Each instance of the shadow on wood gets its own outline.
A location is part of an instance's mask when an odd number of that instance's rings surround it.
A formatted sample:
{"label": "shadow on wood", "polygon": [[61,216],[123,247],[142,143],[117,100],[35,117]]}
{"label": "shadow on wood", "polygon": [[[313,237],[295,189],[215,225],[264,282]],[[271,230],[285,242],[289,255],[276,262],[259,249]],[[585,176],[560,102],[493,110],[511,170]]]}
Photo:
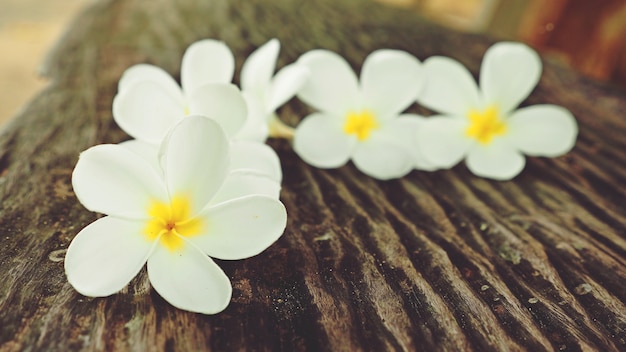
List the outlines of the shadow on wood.
{"label": "shadow on wood", "polygon": [[[359,173],[351,164],[336,170],[320,170],[304,164],[285,141],[270,141],[283,162],[284,182],[281,197],[289,212],[288,228],[282,238],[265,252],[249,260],[219,263],[231,279],[234,288],[232,304],[220,315],[206,316],[177,310],[161,299],[151,288],[144,270],[121,294],[97,299],[82,297],[67,283],[63,270],[63,252],[78,231],[96,218],[73,197],[70,180],[79,152],[93,145],[129,139],[113,122],[110,108],[120,74],[134,63],[145,62],[160,66],[177,76],[181,57],[188,44],[203,38],[221,38],[234,50],[239,69],[244,57],[271,37],[278,37],[283,45],[279,67],[311,49],[326,48],[344,55],[357,70],[368,53],[379,48],[403,49],[422,59],[443,54],[459,60],[476,74],[483,54],[492,41],[481,36],[461,34],[430,25],[411,14],[362,1],[222,0],[151,1],[121,0],[97,2],[75,21],[48,61],[47,72],[54,83],[32,101],[0,135],[0,279],[0,347],[4,350],[236,350],[481,350],[623,350],[626,346],[626,157],[626,101],[622,93],[586,80],[570,71],[548,63],[540,84],[525,103],[555,103],[570,109],[578,119],[581,132],[575,149],[558,159],[530,158],[523,173],[510,182],[497,182],[473,177],[462,164],[449,171],[415,172],[399,180],[380,182]],[[295,100],[279,111],[282,118],[293,126],[309,111]]]}

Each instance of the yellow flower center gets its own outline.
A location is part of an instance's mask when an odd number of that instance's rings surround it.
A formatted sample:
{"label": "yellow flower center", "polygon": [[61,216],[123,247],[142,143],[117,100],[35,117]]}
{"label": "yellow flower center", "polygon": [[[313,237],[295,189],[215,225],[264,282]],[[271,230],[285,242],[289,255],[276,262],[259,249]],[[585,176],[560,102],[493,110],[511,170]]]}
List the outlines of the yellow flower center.
{"label": "yellow flower center", "polygon": [[363,110],[359,112],[350,112],[346,115],[346,119],[345,123],[343,127],[345,134],[351,134],[356,135],[357,139],[360,141],[366,140],[370,136],[371,132],[379,127],[374,114],[367,110]]}
{"label": "yellow flower center", "polygon": [[160,243],[170,251],[174,251],[181,248],[184,244],[182,237],[191,237],[202,232],[204,227],[204,223],[201,218],[191,218],[191,203],[189,197],[178,195],[173,197],[170,204],[158,201],[153,201],[148,208],[148,213],[150,217],[144,229],[144,234],[151,240],[160,239]]}
{"label": "yellow flower center", "polygon": [[468,137],[472,137],[482,144],[489,144],[494,137],[505,134],[507,131],[507,125],[500,117],[497,106],[492,105],[482,111],[470,110],[467,116],[470,121],[470,125],[466,129],[465,133]]}

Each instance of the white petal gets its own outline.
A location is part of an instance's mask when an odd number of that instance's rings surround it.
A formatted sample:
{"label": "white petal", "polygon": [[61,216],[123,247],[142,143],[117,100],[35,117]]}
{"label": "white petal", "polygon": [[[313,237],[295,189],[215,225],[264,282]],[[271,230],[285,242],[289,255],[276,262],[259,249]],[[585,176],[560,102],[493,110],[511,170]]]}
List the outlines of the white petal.
{"label": "white petal", "polygon": [[189,96],[189,101],[190,113],[194,115],[201,115],[209,117],[217,121],[227,134],[229,136],[233,136],[244,125],[247,115],[247,105],[241,93],[237,87],[231,84],[206,84],[195,89]]}
{"label": "white petal", "polygon": [[306,162],[316,167],[323,168],[335,168],[344,165],[350,158],[353,149],[356,144],[356,139],[349,136],[344,133],[336,118],[318,113],[314,113],[304,118],[295,129],[293,150]]}
{"label": "white petal", "polygon": [[231,83],[236,63],[233,55],[229,48],[222,42],[210,39],[206,39],[194,43],[188,47],[182,59],[181,70],[181,78],[184,94],[189,94],[199,87],[209,83]]}
{"label": "white petal", "polygon": [[159,157],[159,153],[160,145],[155,145],[147,143],[137,140],[129,140],[119,143],[118,145],[125,148],[130,151],[136,154],[140,157],[145,161],[150,164],[156,174],[158,174],[161,179],[164,180],[164,175],[163,170],[160,163]]}
{"label": "white petal", "polygon": [[273,112],[282,105],[294,96],[299,92],[310,77],[310,70],[302,65],[292,64],[284,67],[277,73],[272,81],[270,93],[268,99],[266,112]]}
{"label": "white petal", "polygon": [[191,245],[187,243],[180,251],[172,252],[162,246],[158,246],[148,261],[148,273],[151,284],[161,297],[177,308],[193,312],[205,314],[214,314],[222,311],[228,306],[232,293],[232,289],[229,279],[213,260]]}
{"label": "white petal", "polygon": [[265,108],[257,96],[249,92],[244,91],[242,94],[246,103],[248,113],[244,125],[240,128],[232,139],[237,140],[264,143],[268,137],[269,133],[269,126],[267,114],[265,112]]}
{"label": "white petal", "polygon": [[251,53],[242,66],[241,75],[241,84],[242,90],[256,90],[258,89],[265,90],[269,88],[270,82],[274,72],[276,63],[280,48],[280,42],[276,39],[272,39]]}
{"label": "white petal", "polygon": [[163,143],[160,154],[162,155],[161,164],[164,171],[167,187],[171,196],[182,194],[190,197],[192,204],[192,214],[197,214],[212,198],[222,185],[229,169],[229,143],[221,127],[212,119],[201,116],[188,116],[172,129]]}
{"label": "white petal", "polygon": [[279,157],[273,149],[264,143],[260,143],[243,141],[235,141],[231,143],[231,170],[239,170],[237,169],[252,170],[264,174],[276,181],[280,183],[282,180],[282,171]]}
{"label": "white petal", "polygon": [[115,96],[113,103],[113,116],[117,124],[127,133],[133,137],[146,142],[154,144],[159,144],[172,126],[184,116],[185,110],[184,106],[181,102],[180,97],[172,96],[168,90],[164,89],[156,83],[148,81],[138,82],[125,89]]}
{"label": "white petal", "polygon": [[317,109],[326,112],[330,112],[342,116],[347,113],[349,109],[354,109],[358,103],[359,88],[357,78],[347,61],[340,56],[330,51],[318,49],[310,51],[304,54],[298,59],[297,63],[306,66],[310,71],[310,76],[306,83],[298,93],[298,98]]}
{"label": "white petal", "polygon": [[99,145],[82,152],[72,174],[72,183],[75,194],[82,204],[89,210],[124,218],[137,219],[146,219],[148,207],[153,200],[167,201],[167,193],[163,181],[151,165],[136,154],[119,145]]}
{"label": "white petal", "polygon": [[152,166],[156,173],[162,176],[162,170],[159,163],[159,159],[158,155],[159,151],[159,146],[147,143],[134,139],[135,140],[130,140],[119,143],[118,145],[123,147],[138,155]]}
{"label": "white petal", "polygon": [[352,159],[357,168],[369,176],[382,180],[387,180],[404,176],[412,170],[413,166],[413,161],[410,153],[407,147],[392,139],[393,136],[386,136],[384,138],[373,136],[366,141],[356,145]]}
{"label": "white petal", "polygon": [[93,222],[78,233],[69,246],[65,258],[65,271],[69,282],[78,292],[84,295],[94,297],[108,296],[119,291],[133,279],[145,263],[154,244],[141,234],[144,223],[140,221],[131,221],[110,217],[104,217]]}
{"label": "white petal", "polygon": [[503,113],[511,111],[527,97],[537,84],[541,76],[542,64],[539,55],[529,47],[521,43],[501,42],[495,44],[488,49],[484,56],[480,73],[480,87],[486,102],[490,104],[496,104]]}
{"label": "white petal", "polygon": [[465,130],[467,126],[467,122],[463,118],[459,118],[442,116],[434,116],[426,119],[420,128],[417,132],[417,136],[416,143],[420,153],[428,162],[440,168],[446,169],[455,165],[463,159],[473,142],[473,141],[465,136]]}
{"label": "white petal", "polygon": [[499,140],[493,140],[489,145],[485,146],[478,144],[474,145],[468,154],[466,161],[467,166],[472,173],[478,176],[498,180],[510,180],[521,172],[525,165],[525,159],[523,155],[510,146],[501,139]]}
{"label": "white petal", "polygon": [[147,64],[137,64],[127,69],[123,74],[118,84],[118,91],[120,92],[139,82],[153,82],[168,92],[170,96],[175,97],[179,96],[182,100],[182,93],[181,88],[177,82],[173,79],[171,75],[159,67]]}
{"label": "white petal", "polygon": [[216,205],[234,199],[252,195],[262,195],[277,199],[279,198],[281,188],[280,183],[274,180],[268,176],[251,170],[237,170],[230,173],[227,177],[224,183],[218,192],[211,200],[210,205]]}
{"label": "white petal", "polygon": [[417,143],[417,135],[418,131],[428,119],[416,114],[404,114],[390,122],[389,128],[394,130],[393,135],[397,136],[397,140],[405,145],[409,152],[413,160],[413,167],[419,170],[432,171],[436,170],[437,166],[427,160],[423,155]]}
{"label": "white petal", "polygon": [[232,260],[244,259],[258,254],[275,242],[282,234],[286,226],[286,210],[282,203],[278,200],[263,196],[256,195],[235,199],[229,202],[223,203],[209,209],[204,215],[210,227],[207,234],[195,236],[190,239],[209,256],[221,259]]}
{"label": "white petal", "polygon": [[513,114],[507,121],[508,131],[507,136],[516,147],[524,153],[533,156],[540,156],[555,157],[566,153],[574,147],[578,131],[577,123],[573,115],[567,109],[554,105],[536,105],[517,110]]}
{"label": "white petal", "polygon": [[440,113],[461,116],[465,116],[469,109],[478,109],[483,107],[475,80],[466,68],[458,62],[452,59],[445,57],[432,57],[424,61],[422,66],[427,82],[424,88],[417,99],[418,103],[428,108]]}
{"label": "white petal", "polygon": [[397,115],[415,101],[423,87],[424,79],[419,60],[407,52],[396,50],[382,49],[374,52],[367,57],[363,65],[361,75],[361,85],[364,97],[364,103],[378,115],[384,116]]}

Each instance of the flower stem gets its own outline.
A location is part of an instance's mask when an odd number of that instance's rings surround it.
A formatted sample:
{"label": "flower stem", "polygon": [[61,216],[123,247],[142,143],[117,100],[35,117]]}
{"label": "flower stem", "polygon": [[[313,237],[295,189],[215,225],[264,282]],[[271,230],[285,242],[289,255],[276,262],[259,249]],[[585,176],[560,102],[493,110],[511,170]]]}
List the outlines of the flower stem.
{"label": "flower stem", "polygon": [[270,119],[269,126],[269,137],[278,138],[283,138],[288,140],[292,140],[294,136],[294,129],[284,123],[274,114]]}

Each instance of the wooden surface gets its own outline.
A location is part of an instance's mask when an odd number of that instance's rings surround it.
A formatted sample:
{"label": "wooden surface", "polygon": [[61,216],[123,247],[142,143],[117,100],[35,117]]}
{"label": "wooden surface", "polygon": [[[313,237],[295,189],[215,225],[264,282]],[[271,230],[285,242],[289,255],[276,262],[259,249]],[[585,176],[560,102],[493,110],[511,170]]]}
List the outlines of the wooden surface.
{"label": "wooden surface", "polygon": [[[111,118],[111,104],[119,77],[132,63],[155,63],[178,77],[180,59],[187,46],[200,38],[221,38],[235,51],[239,68],[245,56],[272,36],[283,44],[279,65],[285,65],[312,48],[328,48],[346,56],[356,69],[371,50],[385,47],[407,50],[422,59],[438,53],[456,58],[477,74],[482,54],[492,42],[484,37],[456,33],[427,24],[411,14],[356,0],[267,0],[195,0],[167,1],[116,0],[98,2],[78,18],[48,61],[47,74],[54,83],[24,109],[0,135],[0,350],[243,350],[477,350],[590,350],[613,351],[626,349],[626,124],[625,93],[587,81],[575,73],[548,63],[540,84],[526,102],[562,104],[576,114],[581,132],[574,151],[558,159],[530,158],[524,173],[507,183],[473,177],[462,164],[449,171],[415,172],[400,180],[380,182],[359,173],[351,164],[336,170],[319,170],[302,163],[285,141],[272,141],[283,162],[284,182],[281,196],[290,216],[284,237],[262,254],[243,261],[219,262],[233,282],[233,300],[225,311],[212,317],[174,309],[151,289],[144,269],[121,293],[107,298],[89,299],[73,291],[63,272],[63,252],[78,231],[98,216],[85,210],[72,195],[70,176],[79,152],[94,144],[128,139]],[[309,111],[295,100],[279,112],[292,125]]]}

